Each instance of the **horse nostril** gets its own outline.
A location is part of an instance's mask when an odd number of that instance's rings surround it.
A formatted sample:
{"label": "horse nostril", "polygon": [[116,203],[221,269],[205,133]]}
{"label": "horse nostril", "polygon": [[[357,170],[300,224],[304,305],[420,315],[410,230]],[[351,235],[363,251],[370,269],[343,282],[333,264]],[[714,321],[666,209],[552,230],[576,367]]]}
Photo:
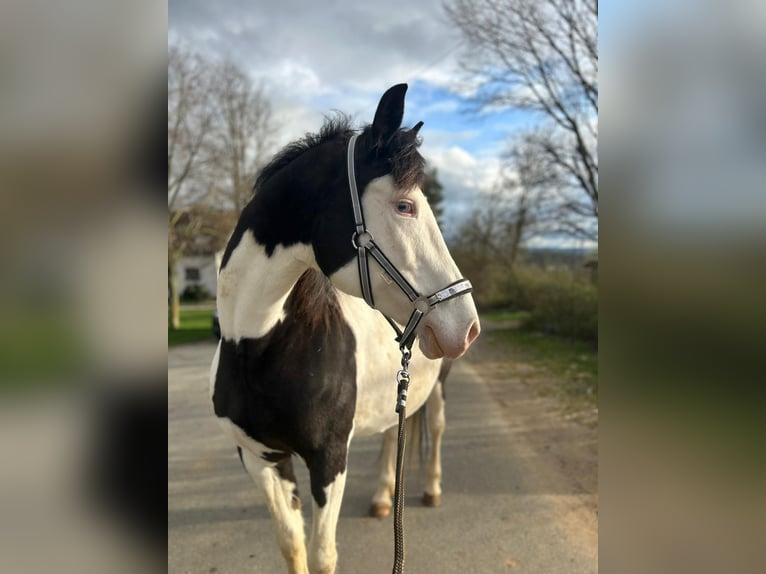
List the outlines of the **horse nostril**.
{"label": "horse nostril", "polygon": [[474,321],[468,333],[466,340],[466,347],[471,345],[480,334],[480,326],[478,321]]}

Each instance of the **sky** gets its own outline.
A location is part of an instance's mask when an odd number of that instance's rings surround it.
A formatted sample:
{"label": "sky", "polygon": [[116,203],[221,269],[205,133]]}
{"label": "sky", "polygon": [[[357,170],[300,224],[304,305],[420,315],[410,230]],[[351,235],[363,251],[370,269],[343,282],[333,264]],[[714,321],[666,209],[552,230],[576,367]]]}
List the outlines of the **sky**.
{"label": "sky", "polygon": [[278,127],[277,144],[281,146],[321,127],[324,115],[336,109],[351,115],[359,125],[371,122],[380,96],[388,87],[405,81],[409,86],[405,106],[404,126],[424,121],[422,153],[430,165],[437,168],[445,194],[443,230],[448,237],[472,210],[476,196],[491,189],[500,169],[500,157],[512,132],[531,123],[526,112],[510,111],[476,114],[464,88],[460,88],[458,58],[464,47],[457,31],[450,26],[443,11],[441,0],[388,0],[384,2],[333,0],[310,2],[303,0],[215,0],[169,0],[169,42],[181,44],[208,57],[232,59],[264,86],[273,106]]}

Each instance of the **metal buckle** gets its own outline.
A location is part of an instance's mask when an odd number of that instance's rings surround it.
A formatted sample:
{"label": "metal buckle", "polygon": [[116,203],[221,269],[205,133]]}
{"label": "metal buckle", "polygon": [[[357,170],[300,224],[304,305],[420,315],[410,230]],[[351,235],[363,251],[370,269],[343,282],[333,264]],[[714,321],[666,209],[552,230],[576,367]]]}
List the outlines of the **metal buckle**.
{"label": "metal buckle", "polygon": [[373,235],[369,231],[365,230],[361,234],[355,231],[352,235],[351,241],[354,248],[357,249],[362,248],[366,248],[374,239]]}
{"label": "metal buckle", "polygon": [[424,315],[428,314],[431,311],[432,307],[425,296],[420,296],[412,302],[415,309],[419,311]]}

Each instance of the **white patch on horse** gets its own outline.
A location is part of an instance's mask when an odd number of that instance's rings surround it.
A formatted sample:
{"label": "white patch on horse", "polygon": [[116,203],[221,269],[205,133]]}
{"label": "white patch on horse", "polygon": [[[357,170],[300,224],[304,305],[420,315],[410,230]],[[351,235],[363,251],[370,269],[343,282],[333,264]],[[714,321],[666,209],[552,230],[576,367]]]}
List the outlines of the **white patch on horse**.
{"label": "white patch on horse", "polygon": [[[272,520],[278,545],[291,573],[300,574],[309,574],[307,561],[305,539],[304,524],[300,506],[293,505],[293,495],[295,484],[281,478],[273,463],[269,463],[249,449],[242,449],[242,459],[246,469],[251,476],[263,489]],[[251,447],[259,444],[251,440]],[[265,449],[264,445],[258,445]]]}
{"label": "white patch on horse", "polygon": [[288,247],[278,245],[270,258],[264,247],[256,242],[251,230],[247,230],[242,236],[239,243],[232,253],[226,265],[219,273],[217,303],[222,334],[227,340],[238,341],[243,338],[259,338],[266,334],[278,321],[284,318],[284,304],[291,290],[303,272],[309,267],[316,267],[311,246],[299,244]]}
{"label": "white patch on horse", "polygon": [[392,498],[394,494],[395,482],[395,468],[397,441],[397,434],[398,428],[395,426],[387,430],[383,435],[380,459],[380,471],[377,489],[372,498],[372,515],[376,517],[385,517],[390,513],[392,506]]}
{"label": "white patch on horse", "polygon": [[[401,360],[401,352],[392,337],[392,329],[382,315],[369,307],[363,300],[338,292],[338,298],[344,317],[356,338],[357,398],[354,422],[356,436],[367,436],[382,432],[396,423],[399,415],[395,412],[396,386],[394,374]],[[437,378],[441,361],[427,359],[416,345],[412,350],[413,355],[409,369],[412,380],[408,394],[408,411],[414,413],[426,401]]]}
{"label": "white patch on horse", "polygon": [[309,560],[309,568],[312,573],[330,574],[334,572],[337,559],[336,534],[337,524],[341,508],[347,473],[345,470],[336,476],[334,481],[323,489],[326,497],[326,504],[321,508],[313,498],[312,505],[313,514],[311,535],[308,552]]}
{"label": "white patch on horse", "polygon": [[221,346],[220,340],[215,351],[211,365],[210,375],[209,390],[209,397],[212,402],[212,400],[214,395],[216,379],[220,358]]}

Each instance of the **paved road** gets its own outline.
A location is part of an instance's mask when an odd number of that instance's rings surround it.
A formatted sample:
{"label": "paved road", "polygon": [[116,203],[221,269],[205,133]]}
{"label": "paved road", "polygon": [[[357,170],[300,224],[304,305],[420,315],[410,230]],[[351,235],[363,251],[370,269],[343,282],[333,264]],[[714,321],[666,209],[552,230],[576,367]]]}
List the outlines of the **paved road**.
{"label": "paved road", "polygon": [[[591,574],[598,571],[594,532],[581,532],[595,527],[578,519],[581,497],[593,496],[563,482],[544,477],[534,454],[524,446],[524,436],[536,430],[510,420],[507,410],[497,402],[477,368],[468,361],[458,361],[450,374],[447,393],[447,429],[443,447],[444,485],[443,505],[435,510],[420,506],[422,479],[417,468],[408,472],[405,520],[408,573],[482,573]],[[217,425],[208,400],[208,369],[214,349],[212,343],[176,347],[169,351],[168,476],[168,519],[169,571],[173,573],[278,573],[285,572],[262,496],[242,468],[234,450]],[[375,484],[379,438],[357,439],[352,443],[346,492],[338,528],[338,574],[390,573],[393,549],[391,517],[381,520],[365,517]],[[306,520],[310,520],[307,473],[301,464],[296,464]]]}

